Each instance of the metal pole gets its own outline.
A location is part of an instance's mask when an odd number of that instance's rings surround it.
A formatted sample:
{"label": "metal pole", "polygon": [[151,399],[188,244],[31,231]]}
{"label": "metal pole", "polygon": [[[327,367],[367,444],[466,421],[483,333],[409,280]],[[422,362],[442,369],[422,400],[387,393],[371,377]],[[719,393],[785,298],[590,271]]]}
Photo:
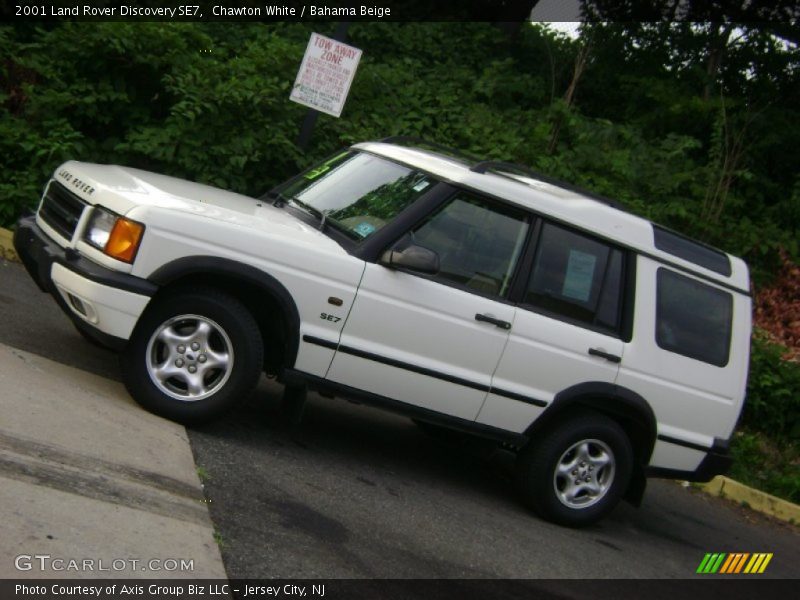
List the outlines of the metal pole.
{"label": "metal pole", "polygon": [[[300,129],[297,141],[297,146],[304,151],[306,150],[310,141],[317,120],[320,113],[314,109],[310,108],[307,111]],[[348,22],[339,22],[333,35],[333,39],[343,42],[347,41],[347,33],[350,23]]]}

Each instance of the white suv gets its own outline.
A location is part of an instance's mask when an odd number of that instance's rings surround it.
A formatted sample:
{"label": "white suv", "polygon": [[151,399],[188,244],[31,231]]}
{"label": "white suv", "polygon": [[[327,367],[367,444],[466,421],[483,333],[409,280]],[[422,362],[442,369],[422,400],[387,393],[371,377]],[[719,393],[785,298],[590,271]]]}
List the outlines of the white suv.
{"label": "white suv", "polygon": [[745,262],[613,207],[609,201],[511,164],[465,160],[404,139],[359,144],[332,157],[258,199],[139,170],[70,161],[58,168],[46,189],[37,215],[20,220],[15,235],[16,249],[41,289],[50,291],[83,334],[120,351],[125,383],[134,399],[153,412],[186,423],[214,419],[247,397],[265,370],[295,389],[309,388],[387,408],[433,426],[455,429],[503,442],[518,452],[518,478],[524,498],[540,515],[560,523],[583,526],[605,515],[623,496],[638,504],[648,475],[704,481],[728,467],[727,445],[743,406],[752,320],[748,273]]}

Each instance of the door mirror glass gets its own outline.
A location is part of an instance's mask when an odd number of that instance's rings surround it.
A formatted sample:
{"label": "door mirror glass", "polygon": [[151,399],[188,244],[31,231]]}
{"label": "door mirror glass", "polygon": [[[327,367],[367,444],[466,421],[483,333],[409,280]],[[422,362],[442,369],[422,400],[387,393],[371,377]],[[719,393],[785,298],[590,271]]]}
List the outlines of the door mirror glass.
{"label": "door mirror glass", "polygon": [[384,252],[379,261],[381,265],[392,268],[403,268],[418,272],[429,274],[436,274],[439,270],[439,257],[437,253],[424,247],[412,244],[406,245],[401,243],[396,245]]}

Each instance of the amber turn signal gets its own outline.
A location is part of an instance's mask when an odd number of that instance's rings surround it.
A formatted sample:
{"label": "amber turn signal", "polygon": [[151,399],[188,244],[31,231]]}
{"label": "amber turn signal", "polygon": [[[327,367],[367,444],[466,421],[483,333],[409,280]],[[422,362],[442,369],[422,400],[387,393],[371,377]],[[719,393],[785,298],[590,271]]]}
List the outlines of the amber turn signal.
{"label": "amber turn signal", "polygon": [[144,230],[144,226],[136,222],[121,217],[116,220],[105,247],[104,252],[110,256],[128,263],[132,263],[136,255],[142,236]]}

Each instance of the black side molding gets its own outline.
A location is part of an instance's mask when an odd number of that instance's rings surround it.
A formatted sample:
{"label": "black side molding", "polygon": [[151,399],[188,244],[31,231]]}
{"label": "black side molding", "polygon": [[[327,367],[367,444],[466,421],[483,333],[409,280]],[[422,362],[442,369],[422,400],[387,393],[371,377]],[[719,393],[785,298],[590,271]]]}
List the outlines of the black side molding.
{"label": "black side molding", "polygon": [[467,387],[505,397],[522,402],[541,407],[548,406],[547,402],[504,390],[468,380],[430,369],[390,358],[313,336],[303,335],[303,341],[340,352],[391,366]]}
{"label": "black side molding", "polygon": [[293,369],[284,369],[282,376],[283,380],[288,384],[308,385],[312,389],[351,399],[358,402],[380,408],[415,419],[461,431],[482,437],[519,446],[524,445],[528,439],[525,435],[486,425],[469,420],[449,415],[368,392]]}
{"label": "black side molding", "polygon": [[703,452],[709,452],[711,448],[694,443],[669,436],[662,434],[658,434],[657,439],[665,442]]}
{"label": "black side molding", "polygon": [[491,387],[490,393],[500,396],[526,403],[539,407],[544,407],[548,406],[548,402],[538,399],[533,398],[513,392],[501,389],[496,387]]}
{"label": "black side molding", "polygon": [[338,343],[327,340],[315,336],[305,335],[303,337],[303,341],[306,342],[323,347],[331,349],[336,350],[338,346]]}

